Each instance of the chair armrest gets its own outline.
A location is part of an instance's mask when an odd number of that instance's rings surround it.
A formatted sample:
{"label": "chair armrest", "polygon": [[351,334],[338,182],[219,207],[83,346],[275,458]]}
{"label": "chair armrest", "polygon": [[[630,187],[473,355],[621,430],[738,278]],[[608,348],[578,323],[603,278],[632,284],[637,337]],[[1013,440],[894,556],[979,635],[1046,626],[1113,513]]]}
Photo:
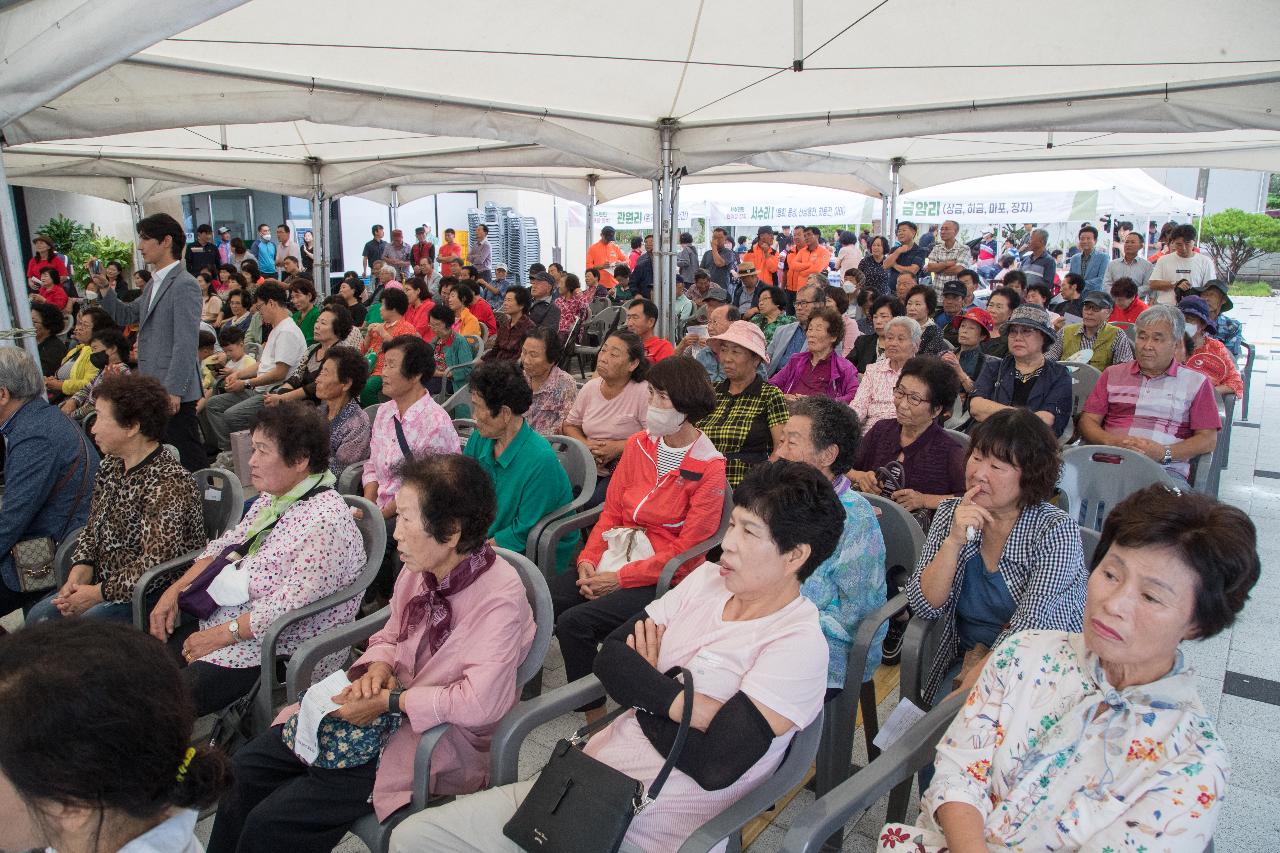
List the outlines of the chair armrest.
{"label": "chair armrest", "polygon": [[712,537],[673,557],[664,566],[657,581],[655,598],[660,597],[669,591],[675,574],[684,563],[700,555],[707,553],[722,542],[722,537],[721,533],[715,533]]}
{"label": "chair armrest", "polygon": [[853,721],[862,684],[867,678],[866,663],[875,635],[883,625],[908,607],[905,593],[899,593],[863,618],[859,624],[850,647],[844,685],[839,693],[826,704],[837,714],[848,712],[844,716]]}
{"label": "chair armrest", "polygon": [[601,505],[577,514],[557,519],[546,526],[541,533],[536,564],[548,580],[554,575],[555,546],[566,533],[594,526],[602,514],[603,506]]}
{"label": "chair armrest", "polygon": [[494,733],[491,743],[490,785],[494,787],[517,781],[520,748],[528,734],[538,726],[587,703],[605,696],[605,691],[597,676],[591,675],[545,693],[534,699],[520,703],[502,719]]}
{"label": "chair armrest", "polygon": [[363,496],[361,482],[365,461],[360,461],[345,467],[337,479],[336,487],[339,494],[346,495]]}
{"label": "chair armrest", "polygon": [[71,560],[72,554],[84,529],[83,525],[70,532],[57,547],[54,557],[53,564],[55,579],[55,590],[60,589],[66,583],[72,565]]}
{"label": "chair armrest", "polygon": [[139,577],[134,586],[132,599],[133,621],[136,628],[145,632],[149,631],[149,621],[150,611],[147,600],[148,592],[152,586],[171,574],[175,575],[170,581],[170,585],[176,578],[177,572],[187,569],[197,560],[204,548],[194,550],[147,570]]}
{"label": "chair armrest", "polygon": [[390,607],[384,607],[378,611],[354,622],[332,628],[304,642],[291,657],[287,667],[286,694],[288,703],[296,702],[301,692],[310,685],[312,673],[321,660],[333,653],[368,639],[385,625],[390,615]]}
{"label": "chair armrest", "polygon": [[967,694],[959,692],[943,701],[866,767],[815,802],[794,820],[783,841],[782,850],[786,853],[818,853],[831,835],[845,825],[854,822],[895,786],[929,763],[935,754],[936,744],[965,702]]}
{"label": "chair armrest", "polygon": [[900,691],[901,698],[909,699],[919,707],[926,706],[921,696],[933,658],[937,651],[942,623],[941,619],[930,620],[912,616],[904,633],[901,658]]}
{"label": "chair armrest", "polygon": [[414,761],[414,773],[411,792],[411,807],[414,812],[420,811],[426,808],[430,799],[429,788],[432,755],[438,743],[453,725],[449,723],[441,723],[429,729],[421,735],[416,749]]}

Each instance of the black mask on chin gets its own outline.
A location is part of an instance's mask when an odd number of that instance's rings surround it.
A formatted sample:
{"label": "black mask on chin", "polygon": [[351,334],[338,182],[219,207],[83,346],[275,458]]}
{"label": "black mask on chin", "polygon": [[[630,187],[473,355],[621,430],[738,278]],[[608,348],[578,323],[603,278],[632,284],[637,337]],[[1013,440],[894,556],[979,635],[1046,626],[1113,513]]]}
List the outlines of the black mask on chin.
{"label": "black mask on chin", "polygon": [[99,370],[105,369],[109,362],[109,354],[105,351],[101,351],[97,352],[93,352],[90,357],[90,361],[93,366]]}

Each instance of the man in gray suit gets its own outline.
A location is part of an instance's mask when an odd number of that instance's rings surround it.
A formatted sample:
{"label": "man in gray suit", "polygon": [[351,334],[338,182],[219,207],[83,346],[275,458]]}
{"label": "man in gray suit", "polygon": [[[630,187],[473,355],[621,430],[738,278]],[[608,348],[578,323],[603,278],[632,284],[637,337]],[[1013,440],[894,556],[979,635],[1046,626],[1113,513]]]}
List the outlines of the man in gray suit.
{"label": "man in gray suit", "polygon": [[105,279],[95,279],[88,288],[98,294],[101,305],[120,326],[138,323],[138,370],[159,379],[169,393],[171,416],[165,441],[178,449],[183,466],[192,471],[208,466],[208,458],[201,438],[195,408],[203,393],[197,351],[202,299],[199,286],[193,276],[183,268],[180,258],[186,242],[183,227],[168,214],[156,214],[138,221],[138,250],[155,271],[139,298],[127,303],[119,301],[114,288],[107,286]]}

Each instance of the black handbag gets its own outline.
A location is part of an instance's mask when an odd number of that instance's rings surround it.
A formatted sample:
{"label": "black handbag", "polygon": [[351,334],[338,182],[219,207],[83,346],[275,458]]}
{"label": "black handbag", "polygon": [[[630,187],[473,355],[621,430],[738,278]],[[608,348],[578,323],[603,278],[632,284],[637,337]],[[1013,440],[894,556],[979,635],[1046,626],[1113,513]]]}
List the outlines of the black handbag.
{"label": "black handbag", "polygon": [[683,678],[684,707],[679,731],[663,766],[646,793],[641,782],[585,754],[581,746],[591,735],[601,730],[630,708],[619,708],[595,723],[581,728],[569,739],[558,742],[547,764],[513,817],[503,827],[504,835],[527,851],[542,853],[615,853],[619,850],[632,820],[656,799],[681,753],[690,727],[693,699],[693,679],[688,669],[678,668]]}

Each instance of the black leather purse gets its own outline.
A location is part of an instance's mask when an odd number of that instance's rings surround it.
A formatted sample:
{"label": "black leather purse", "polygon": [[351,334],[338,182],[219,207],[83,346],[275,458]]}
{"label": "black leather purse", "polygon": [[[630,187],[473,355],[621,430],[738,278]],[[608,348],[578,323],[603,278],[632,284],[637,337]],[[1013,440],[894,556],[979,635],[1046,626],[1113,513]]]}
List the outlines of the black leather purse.
{"label": "black leather purse", "polygon": [[542,853],[617,853],[633,819],[656,799],[680,755],[689,731],[693,700],[693,681],[691,673],[685,668],[673,668],[668,675],[679,671],[683,677],[684,706],[679,731],[663,766],[646,793],[642,783],[585,754],[580,745],[630,708],[619,708],[595,723],[580,729],[568,740],[560,739],[547,764],[516,813],[503,828],[504,835],[527,851]]}

